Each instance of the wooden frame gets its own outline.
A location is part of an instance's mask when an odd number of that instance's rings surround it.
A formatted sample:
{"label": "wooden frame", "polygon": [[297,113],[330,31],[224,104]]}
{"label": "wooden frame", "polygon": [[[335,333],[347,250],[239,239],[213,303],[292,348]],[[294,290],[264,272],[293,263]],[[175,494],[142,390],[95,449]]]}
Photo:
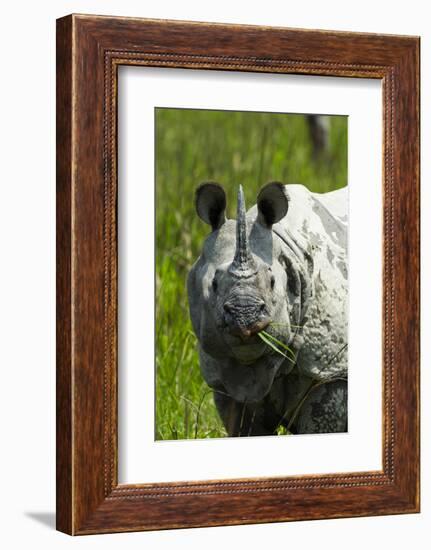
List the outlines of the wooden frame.
{"label": "wooden frame", "polygon": [[[296,520],[418,512],[419,506],[419,38],[292,29],[73,15],[57,20],[57,529],[70,534],[78,534]],[[343,76],[383,80],[384,122],[384,188],[383,419],[383,471],[289,477],[136,485],[117,485],[117,342],[116,169],[116,107],[117,67],[124,64],[202,69]]]}

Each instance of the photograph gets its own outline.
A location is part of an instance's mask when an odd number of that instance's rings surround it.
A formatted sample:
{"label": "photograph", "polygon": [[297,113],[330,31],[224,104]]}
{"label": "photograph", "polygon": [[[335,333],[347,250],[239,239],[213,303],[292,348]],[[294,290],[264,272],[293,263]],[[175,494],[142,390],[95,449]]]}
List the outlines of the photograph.
{"label": "photograph", "polygon": [[348,313],[349,309],[348,214],[348,116],[310,113],[286,113],[155,107],[155,215],[156,255],[155,298],[155,389],[156,395],[155,440],[169,440],[335,433],[348,432]]}

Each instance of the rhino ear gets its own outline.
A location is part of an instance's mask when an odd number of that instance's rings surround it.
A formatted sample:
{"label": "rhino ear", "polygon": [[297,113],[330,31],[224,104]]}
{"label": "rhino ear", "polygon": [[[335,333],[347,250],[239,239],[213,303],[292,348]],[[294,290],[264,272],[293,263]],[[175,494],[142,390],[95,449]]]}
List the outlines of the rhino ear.
{"label": "rhino ear", "polygon": [[226,208],[226,195],[222,186],[214,182],[207,182],[200,185],[196,191],[196,197],[195,201],[197,214],[206,223],[212,226],[213,231],[218,229],[223,225],[226,220],[225,212]]}
{"label": "rhino ear", "polygon": [[257,199],[258,215],[257,219],[260,224],[269,228],[274,224],[281,220],[287,213],[289,200],[285,185],[278,182],[271,182],[264,186],[259,193]]}

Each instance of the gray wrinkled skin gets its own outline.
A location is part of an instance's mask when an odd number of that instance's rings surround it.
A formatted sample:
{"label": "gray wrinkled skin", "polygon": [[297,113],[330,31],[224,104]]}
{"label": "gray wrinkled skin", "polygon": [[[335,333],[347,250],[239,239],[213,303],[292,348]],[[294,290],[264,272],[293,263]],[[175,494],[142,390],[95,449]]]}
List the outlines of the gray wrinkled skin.
{"label": "gray wrinkled skin", "polygon": [[[281,424],[294,433],[316,433],[341,432],[347,430],[347,323],[348,319],[347,218],[347,188],[324,194],[311,193],[303,186],[272,183],[263,188],[255,205],[241,218],[241,203],[238,209],[237,221],[224,219],[225,200],[223,189],[215,184],[202,185],[197,192],[197,210],[201,218],[212,225],[213,230],[204,243],[201,255],[190,271],[187,282],[191,321],[199,343],[200,366],[204,379],[214,391],[215,404],[230,436],[274,434]],[[259,338],[258,332],[264,330],[290,347],[296,356],[296,361],[290,361],[274,351]],[[242,190],[238,200],[242,202]]]}

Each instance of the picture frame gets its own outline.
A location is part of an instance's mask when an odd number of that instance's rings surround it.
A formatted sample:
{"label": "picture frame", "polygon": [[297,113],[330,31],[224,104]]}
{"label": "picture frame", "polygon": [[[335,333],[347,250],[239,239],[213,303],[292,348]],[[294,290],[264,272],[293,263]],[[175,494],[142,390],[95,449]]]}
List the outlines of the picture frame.
{"label": "picture frame", "polygon": [[[419,512],[419,37],[368,34],[81,15],[71,15],[57,20],[57,456],[57,529],[72,535],[115,532],[407,513]],[[122,65],[225,71],[292,74],[379,79],[383,86],[383,302],[382,306],[383,410],[382,470],[293,476],[150,483],[127,485],[118,483],[117,276],[117,193],[118,67]]]}

